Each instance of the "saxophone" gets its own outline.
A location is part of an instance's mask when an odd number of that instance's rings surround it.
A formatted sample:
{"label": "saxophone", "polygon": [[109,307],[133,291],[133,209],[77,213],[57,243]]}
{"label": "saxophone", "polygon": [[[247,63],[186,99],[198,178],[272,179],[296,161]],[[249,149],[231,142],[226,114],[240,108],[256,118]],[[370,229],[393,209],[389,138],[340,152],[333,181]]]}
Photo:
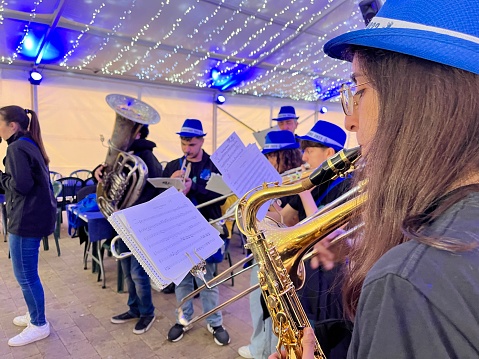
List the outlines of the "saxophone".
{"label": "saxophone", "polygon": [[[277,229],[271,232],[274,236],[267,236],[269,231],[260,227],[256,218],[256,214],[261,206],[270,199],[299,193],[314,187],[326,180],[334,179],[339,176],[344,176],[353,170],[356,162],[361,155],[358,147],[350,150],[343,150],[325,162],[319,167],[307,178],[296,184],[284,186],[263,184],[261,190],[253,189],[240,200],[236,213],[236,217],[239,229],[247,238],[246,247],[250,249],[256,261],[259,265],[259,284],[267,307],[272,319],[274,334],[279,337],[276,348],[279,354],[282,345],[286,350],[287,358],[296,359],[302,358],[302,349],[301,342],[304,328],[310,326],[309,321],[301,305],[295,289],[301,287],[303,279],[301,273],[302,257],[314,244],[337,228],[348,222],[352,215],[366,199],[366,193],[361,193],[356,197],[318,217],[299,226]],[[327,359],[316,339],[314,358],[319,359]]]}
{"label": "saxophone", "polygon": [[156,124],[161,120],[157,111],[142,101],[123,95],[111,94],[106,97],[107,104],[116,112],[115,124],[112,136],[109,142],[109,148],[104,165],[103,180],[97,187],[97,202],[100,210],[106,218],[118,210],[131,206],[139,197],[148,177],[148,170],[143,160],[125,151],[130,147],[140,129],[144,125]]}

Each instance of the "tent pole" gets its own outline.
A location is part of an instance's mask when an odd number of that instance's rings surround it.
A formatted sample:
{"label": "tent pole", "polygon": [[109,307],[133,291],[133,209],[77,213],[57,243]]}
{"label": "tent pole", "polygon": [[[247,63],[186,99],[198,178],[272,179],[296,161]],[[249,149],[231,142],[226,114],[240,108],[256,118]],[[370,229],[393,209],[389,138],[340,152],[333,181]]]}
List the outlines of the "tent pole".
{"label": "tent pole", "polygon": [[217,125],[218,115],[217,117],[218,106],[215,100],[216,98],[216,93],[214,93],[212,102],[213,104],[213,119],[212,123],[213,127],[212,132],[213,132],[212,141],[212,152],[214,152],[217,148]]}
{"label": "tent pole", "polygon": [[31,93],[31,107],[36,114],[38,115],[38,94],[37,85],[30,85]]}

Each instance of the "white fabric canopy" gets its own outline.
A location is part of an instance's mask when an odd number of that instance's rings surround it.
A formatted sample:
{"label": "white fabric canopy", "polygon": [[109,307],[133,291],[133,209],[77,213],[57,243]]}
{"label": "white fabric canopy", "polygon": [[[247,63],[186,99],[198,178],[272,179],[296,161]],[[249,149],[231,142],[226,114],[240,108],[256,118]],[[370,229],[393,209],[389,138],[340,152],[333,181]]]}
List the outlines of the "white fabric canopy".
{"label": "white fabric canopy", "polygon": [[[112,79],[101,79],[45,70],[42,85],[34,87],[26,80],[28,72],[12,68],[0,69],[0,106],[16,105],[37,110],[46,149],[51,160],[50,169],[67,176],[73,171],[79,169],[92,169],[105,160],[107,150],[100,141],[100,134],[108,141],[113,131],[115,114],[105,101],[106,94],[119,93],[142,99],[157,110],[161,117],[160,123],[150,126],[150,139],[156,143],[157,147],[154,152],[160,161],[169,161],[182,156],[178,133],[185,118],[196,118],[202,121],[206,133],[204,149],[211,154],[214,150],[213,140],[216,132],[216,147],[220,145],[234,130],[246,144],[255,142],[251,129],[257,131],[265,129],[277,122],[269,120],[276,116],[281,106],[290,105],[295,107],[300,123],[296,133],[303,136],[313,126],[315,119],[322,119],[343,126],[344,115],[341,110],[330,111],[326,114],[315,113],[317,104],[309,102],[299,102],[287,100],[226,94],[227,100],[216,113],[217,123],[214,127],[215,109],[213,102],[213,91],[182,89],[166,86],[162,87]],[[355,136],[348,135],[347,147],[356,146]],[[4,157],[7,143],[3,142],[0,146],[0,157]]]}

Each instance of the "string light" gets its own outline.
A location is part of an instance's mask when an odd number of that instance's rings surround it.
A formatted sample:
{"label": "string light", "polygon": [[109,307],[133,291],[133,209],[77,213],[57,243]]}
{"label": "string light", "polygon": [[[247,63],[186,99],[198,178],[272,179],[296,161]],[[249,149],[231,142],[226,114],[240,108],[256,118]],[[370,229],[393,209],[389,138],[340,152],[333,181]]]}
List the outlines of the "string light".
{"label": "string light", "polygon": [[[228,0],[191,0],[180,3],[170,0],[149,2],[147,8],[136,0],[121,3],[125,8],[118,9],[119,5],[109,1],[99,2],[87,18],[83,28],[70,28],[77,35],[69,43],[59,65],[69,70],[90,71],[104,75],[134,77],[143,81],[157,81],[206,88],[211,87],[210,72],[214,66],[222,74],[236,76],[251,72],[255,77],[244,79],[240,86],[233,89],[233,93],[263,96],[287,97],[296,100],[316,101],[323,94],[336,88],[349,77],[350,65],[344,62],[333,60],[324,55],[322,48],[325,42],[336,35],[365,26],[356,3],[339,0],[328,0],[320,5],[315,0],[259,0],[255,2],[240,0],[233,5]],[[5,54],[0,59],[4,63],[13,63],[20,53],[42,0],[37,0],[32,3],[28,22],[24,26],[22,39],[11,55]],[[344,10],[349,16],[342,22],[332,22],[329,14]],[[7,0],[0,0],[0,24],[4,24],[8,7]],[[69,29],[69,22],[62,18],[60,23],[63,28]],[[317,92],[318,83],[322,90]]]}

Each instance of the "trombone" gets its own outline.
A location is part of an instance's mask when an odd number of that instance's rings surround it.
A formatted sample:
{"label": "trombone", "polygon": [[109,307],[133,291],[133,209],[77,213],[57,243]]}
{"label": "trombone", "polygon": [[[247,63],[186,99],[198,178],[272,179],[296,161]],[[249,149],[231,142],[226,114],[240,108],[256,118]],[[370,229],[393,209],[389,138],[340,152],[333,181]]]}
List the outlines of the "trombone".
{"label": "trombone", "polygon": [[[366,196],[363,192],[365,183],[361,183],[328,205],[323,207],[314,214],[304,220],[293,227],[273,229],[274,227],[263,222],[260,222],[260,230],[268,236],[268,231],[276,232],[276,237],[273,241],[278,247],[278,251],[288,271],[291,276],[297,278],[295,282],[296,290],[300,288],[304,282],[304,262],[317,254],[314,250],[304,255],[301,259],[301,264],[296,266],[289,256],[293,246],[299,247],[299,243],[292,244],[286,240],[282,240],[281,237],[293,238],[302,236],[302,227],[304,227],[304,223],[308,223],[310,227],[315,225],[313,220],[325,222],[330,216],[330,212],[333,211],[340,214],[354,210],[365,201]],[[253,259],[253,255],[251,254],[234,265],[219,274],[182,299],[177,308],[179,316],[179,323],[189,328],[195,323],[241,298],[247,295],[261,286],[258,284],[252,286],[221,304],[208,312],[195,317],[189,322],[183,317],[181,309],[184,303],[189,300],[202,291],[207,288],[213,288],[240,274],[251,269],[259,264],[254,263],[250,266],[224,279],[220,280],[239,267]],[[330,249],[341,243],[353,233],[361,229],[363,224],[359,224],[333,239],[330,243]],[[316,241],[318,242],[326,236],[322,236]],[[292,273],[295,269],[296,273]]]}

